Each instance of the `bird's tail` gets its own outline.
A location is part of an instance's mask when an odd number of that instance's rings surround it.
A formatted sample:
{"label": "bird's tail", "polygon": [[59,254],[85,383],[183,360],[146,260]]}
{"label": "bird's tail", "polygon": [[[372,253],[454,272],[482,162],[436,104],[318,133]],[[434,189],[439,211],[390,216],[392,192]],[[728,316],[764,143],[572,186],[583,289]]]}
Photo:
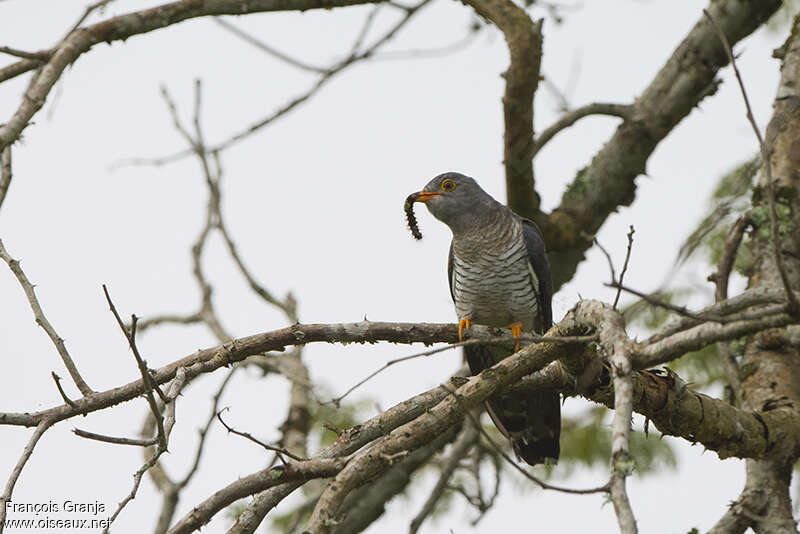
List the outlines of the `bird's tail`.
{"label": "bird's tail", "polygon": [[[487,411],[496,426],[510,441],[517,456],[531,465],[556,463],[559,457],[560,419],[560,400],[558,392],[543,390],[539,391],[495,395],[486,402]],[[473,375],[492,365],[497,358],[490,347],[480,346],[465,346],[464,352]]]}

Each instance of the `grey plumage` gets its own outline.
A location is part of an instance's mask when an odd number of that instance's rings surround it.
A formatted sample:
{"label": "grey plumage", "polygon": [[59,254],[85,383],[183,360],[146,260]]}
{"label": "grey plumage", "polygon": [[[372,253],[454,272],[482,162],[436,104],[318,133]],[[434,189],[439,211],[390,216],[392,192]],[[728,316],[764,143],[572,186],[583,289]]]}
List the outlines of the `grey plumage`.
{"label": "grey plumage", "polygon": [[[552,324],[552,282],[543,239],[539,230],[534,223],[517,215],[483,191],[473,179],[453,172],[440,175],[429,182],[415,197],[424,202],[432,214],[450,227],[453,233],[448,262],[448,277],[451,293],[459,320],[496,327],[506,327],[519,322],[524,332],[544,333]],[[487,402],[487,410],[495,424],[510,440],[517,455],[531,465],[554,462],[559,457],[560,405],[558,392],[541,392],[496,395]],[[463,349],[471,371],[475,374],[510,355],[513,351],[501,346],[468,346]]]}

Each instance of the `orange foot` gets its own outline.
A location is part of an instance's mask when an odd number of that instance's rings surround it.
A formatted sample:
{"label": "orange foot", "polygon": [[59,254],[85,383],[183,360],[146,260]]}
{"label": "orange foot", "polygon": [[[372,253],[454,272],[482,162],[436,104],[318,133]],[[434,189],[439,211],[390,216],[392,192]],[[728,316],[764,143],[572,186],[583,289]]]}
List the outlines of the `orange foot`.
{"label": "orange foot", "polygon": [[459,322],[459,341],[463,341],[463,334],[465,330],[469,330],[470,326],[470,320],[466,318],[462,318]]}
{"label": "orange foot", "polygon": [[[515,338],[519,338],[523,331],[523,326],[521,322],[517,321],[506,327],[511,329],[512,336]],[[518,352],[520,347],[520,343],[518,340],[515,345],[515,352]]]}

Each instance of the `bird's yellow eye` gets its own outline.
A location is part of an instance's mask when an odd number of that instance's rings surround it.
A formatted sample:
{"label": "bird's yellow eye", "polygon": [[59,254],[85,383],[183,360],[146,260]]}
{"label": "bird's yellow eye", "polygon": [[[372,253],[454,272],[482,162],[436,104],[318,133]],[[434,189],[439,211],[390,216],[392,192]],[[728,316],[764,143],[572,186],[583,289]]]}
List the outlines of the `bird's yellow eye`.
{"label": "bird's yellow eye", "polygon": [[441,184],[441,189],[444,191],[448,191],[446,192],[452,191],[456,188],[456,184],[453,180],[449,179],[444,179]]}

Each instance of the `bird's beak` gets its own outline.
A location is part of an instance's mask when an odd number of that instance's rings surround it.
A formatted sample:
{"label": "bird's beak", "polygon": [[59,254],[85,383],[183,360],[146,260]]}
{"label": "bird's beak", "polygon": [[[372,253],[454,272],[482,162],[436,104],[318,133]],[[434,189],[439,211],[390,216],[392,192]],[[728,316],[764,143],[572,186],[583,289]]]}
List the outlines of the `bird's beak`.
{"label": "bird's beak", "polygon": [[426,202],[433,198],[441,195],[441,192],[431,192],[423,190],[422,191],[416,192],[408,196],[407,201],[408,203],[421,202]]}

